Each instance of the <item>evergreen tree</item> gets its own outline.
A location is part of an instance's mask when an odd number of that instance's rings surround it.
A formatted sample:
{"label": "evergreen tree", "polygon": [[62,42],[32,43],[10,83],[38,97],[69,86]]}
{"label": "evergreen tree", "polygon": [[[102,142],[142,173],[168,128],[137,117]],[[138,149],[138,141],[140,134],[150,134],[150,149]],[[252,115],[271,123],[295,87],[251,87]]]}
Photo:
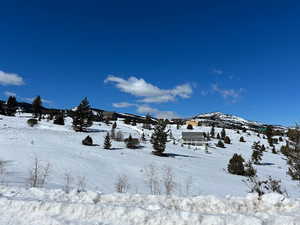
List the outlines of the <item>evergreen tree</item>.
{"label": "evergreen tree", "polygon": [[33,112],[35,118],[39,117],[42,113],[42,101],[40,96],[38,96],[33,100],[32,104],[32,108]]}
{"label": "evergreen tree", "polygon": [[225,146],[223,142],[221,141],[223,140],[219,140],[217,144],[216,145],[216,146],[221,148],[225,148]]}
{"label": "evergreen tree", "polygon": [[221,138],[224,140],[226,136],[226,132],[224,127],[221,132]]}
{"label": "evergreen tree", "polygon": [[112,147],[111,143],[110,136],[108,132],[105,137],[104,144],[104,149],[108,149],[107,150],[111,149],[111,145]]}
{"label": "evergreen tree", "polygon": [[93,122],[92,121],[92,112],[90,108],[89,102],[87,98],[84,98],[74,112],[73,119],[73,129],[76,131],[81,131],[79,132],[86,131],[86,128],[92,126]]}
{"label": "evergreen tree", "polygon": [[17,107],[17,103],[16,98],[15,96],[9,96],[9,97],[6,103],[7,106],[6,113],[7,116],[14,116],[16,112]]}
{"label": "evergreen tree", "polygon": [[113,129],[112,127],[110,136],[112,140],[115,140],[116,138],[116,133],[114,127]]}
{"label": "evergreen tree", "polygon": [[131,135],[131,133],[128,138],[126,140],[126,144],[127,148],[132,149],[138,148],[137,147]]}
{"label": "evergreen tree", "polygon": [[215,129],[213,125],[210,132],[210,135],[213,139],[215,136]]}
{"label": "evergreen tree", "polygon": [[131,123],[131,119],[127,117],[124,119],[124,123],[128,125]]}
{"label": "evergreen tree", "polygon": [[231,144],[231,141],[229,137],[227,136],[225,136],[224,141],[225,144]]}
{"label": "evergreen tree", "polygon": [[256,176],[256,172],[257,172],[255,168],[253,166],[251,161],[249,160],[248,162],[244,164],[244,175],[249,177],[253,177]]}
{"label": "evergreen tree", "polygon": [[254,164],[260,164],[261,159],[262,161],[263,152],[259,149],[260,150],[254,149],[253,150],[251,158]]}
{"label": "evergreen tree", "polygon": [[187,127],[187,129],[192,130],[193,130],[193,126],[190,124],[188,124]]}
{"label": "evergreen tree", "polygon": [[62,112],[57,114],[56,113],[53,123],[57,125],[64,125],[65,124],[64,121],[64,113]]}
{"label": "evergreen tree", "polygon": [[240,142],[247,142],[245,141],[243,136],[240,137]]}
{"label": "evergreen tree", "polygon": [[159,120],[157,125],[155,126],[154,131],[152,135],[151,142],[152,140],[153,150],[154,148],[153,154],[161,156],[163,153],[165,149],[167,140],[168,132],[165,131],[166,125],[165,121],[161,120]]}
{"label": "evergreen tree", "polygon": [[219,139],[221,139],[220,134],[218,132],[216,138]]}
{"label": "evergreen tree", "polygon": [[141,136],[141,140],[144,144],[146,142],[146,138],[144,133],[143,132]]}
{"label": "evergreen tree", "polygon": [[104,118],[103,111],[99,112],[98,112],[96,116],[96,120],[100,122],[103,122],[104,120]]}
{"label": "evergreen tree", "polygon": [[117,123],[115,121],[112,126],[112,129],[116,129],[117,127]]}
{"label": "evergreen tree", "polygon": [[245,171],[244,166],[244,161],[245,161],[242,156],[235,153],[231,159],[230,158],[229,163],[227,169],[229,173],[237,175],[244,175]]}
{"label": "evergreen tree", "polygon": [[272,151],[273,154],[277,154],[277,152],[275,146],[273,146]]}
{"label": "evergreen tree", "polygon": [[1,115],[5,115],[4,106],[3,102],[1,100],[0,103],[0,113]]}

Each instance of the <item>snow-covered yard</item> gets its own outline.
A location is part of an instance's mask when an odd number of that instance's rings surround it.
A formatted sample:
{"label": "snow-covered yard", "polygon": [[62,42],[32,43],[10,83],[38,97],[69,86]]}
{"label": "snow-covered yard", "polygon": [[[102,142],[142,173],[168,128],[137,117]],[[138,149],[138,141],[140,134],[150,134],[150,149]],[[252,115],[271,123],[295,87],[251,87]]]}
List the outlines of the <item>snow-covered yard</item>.
{"label": "snow-covered yard", "polygon": [[[259,141],[267,146],[267,140],[258,137],[252,132],[250,137],[244,133],[238,134],[232,130],[226,130],[227,135],[231,138],[232,144],[228,145],[224,149],[215,147],[216,140],[212,140],[208,155],[201,147],[197,150],[168,142],[166,151],[173,157],[158,157],[151,154],[152,147],[149,141],[140,149],[132,150],[126,148],[124,143],[113,141],[113,150],[103,150],[104,135],[112,128],[104,123],[94,123],[90,133],[75,133],[71,127],[71,119],[67,118],[65,126],[54,125],[51,121],[41,121],[37,126],[32,128],[28,126],[26,117],[3,117],[0,121],[0,159],[8,161],[6,168],[7,173],[1,178],[2,182],[11,186],[25,186],[30,170],[33,166],[35,156],[43,163],[51,163],[49,180],[45,188],[64,188],[66,174],[72,177],[71,187],[75,188],[80,180],[84,180],[86,189],[108,193],[115,193],[115,185],[119,176],[126,175],[130,184],[129,193],[139,193],[150,194],[149,188],[145,183],[147,169],[151,164],[155,168],[158,178],[162,177],[166,167],[171,168],[175,178],[176,186],[175,194],[180,196],[185,195],[204,195],[211,194],[219,196],[233,195],[238,196],[243,196],[247,194],[247,187],[242,181],[244,177],[228,174],[226,170],[228,162],[234,153],[242,154],[245,159],[250,159],[251,153],[251,146],[254,141]],[[286,174],[287,169],[286,162],[281,154],[272,154],[271,149],[267,149],[262,160],[264,164],[256,166],[259,177],[263,179],[269,176],[282,180],[282,184],[291,197],[299,197],[300,189],[297,182],[293,181]],[[136,127],[125,125],[122,121],[118,121],[117,131],[121,130],[126,138],[130,134],[136,137],[140,137],[142,131],[141,124]],[[82,146],[81,141],[89,134],[98,146]],[[179,139],[182,131],[186,131],[186,127],[182,126],[178,131],[175,125],[169,127],[172,131],[174,137]],[[194,131],[204,131],[209,132],[210,127],[195,127]],[[246,143],[238,142],[241,135],[245,137]],[[150,138],[150,131],[146,130],[146,136]],[[280,150],[280,144],[275,147]],[[164,193],[163,186],[160,191]],[[220,133],[220,128],[215,130]],[[185,190],[188,184],[189,190]]]}
{"label": "snow-covered yard", "polygon": [[86,225],[141,225],[184,225],[188,224],[199,225],[294,225],[300,224],[300,200],[292,200],[277,194],[272,194],[264,195],[260,201],[256,195],[252,194],[245,197],[232,197],[220,198],[212,196],[184,197],[176,197],[145,195],[113,194],[106,195],[96,192],[86,192],[78,193],[74,191],[67,194],[61,190],[11,188],[0,186],[0,225],[65,225],[69,224]]}

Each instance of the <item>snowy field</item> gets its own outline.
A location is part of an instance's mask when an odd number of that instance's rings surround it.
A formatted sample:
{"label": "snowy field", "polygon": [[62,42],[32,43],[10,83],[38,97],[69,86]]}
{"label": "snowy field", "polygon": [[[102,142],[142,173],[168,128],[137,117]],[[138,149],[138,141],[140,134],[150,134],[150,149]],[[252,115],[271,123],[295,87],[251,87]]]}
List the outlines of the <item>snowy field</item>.
{"label": "snowy field", "polygon": [[[27,117],[8,117],[2,116],[0,123],[0,159],[8,161],[5,174],[1,176],[1,182],[6,185],[26,187],[30,169],[32,170],[35,156],[45,165],[47,163],[51,164],[49,179],[45,188],[63,188],[65,184],[66,173],[71,179],[70,188],[76,188],[81,181],[86,189],[106,193],[115,193],[115,185],[119,177],[126,175],[130,185],[128,193],[150,194],[149,188],[146,184],[147,171],[151,164],[154,168],[158,179],[163,178],[165,168],[171,168],[176,184],[176,189],[173,194],[178,196],[193,195],[206,195],[211,194],[223,197],[227,195],[245,196],[248,190],[243,181],[245,177],[228,174],[226,170],[228,162],[234,153],[240,153],[246,160],[250,159],[252,141],[260,141],[268,147],[267,140],[258,137],[252,132],[250,137],[243,133],[239,134],[231,130],[226,130],[227,135],[231,138],[232,144],[228,145],[224,149],[215,147],[216,139],[212,139],[208,154],[201,148],[195,149],[181,146],[181,144],[174,145],[172,141],[167,144],[166,152],[173,157],[159,157],[151,155],[152,147],[149,141],[140,149],[132,150],[126,148],[124,143],[113,141],[112,150],[103,150],[104,137],[111,127],[104,124],[94,123],[90,133],[82,133],[74,132],[71,127],[71,118],[66,119],[66,126],[54,125],[52,121],[41,121],[37,126],[32,128],[27,125]],[[271,149],[267,149],[263,157],[263,165],[256,166],[259,178],[264,179],[270,176],[276,179],[281,179],[283,187],[287,190],[290,197],[300,197],[300,189],[298,183],[292,180],[286,174],[287,169],[286,162],[281,154],[272,154]],[[123,124],[122,120],[118,122],[117,131],[121,130],[126,138],[130,134],[139,138],[142,132],[141,123],[136,127]],[[89,134],[98,146],[82,146],[81,141]],[[179,139],[182,131],[187,131],[185,125],[178,131],[175,126],[171,126],[172,133],[175,138]],[[194,131],[209,131],[211,127],[195,127]],[[245,137],[246,143],[238,142],[241,135]],[[148,140],[152,131],[145,131]],[[162,194],[164,193],[163,187],[159,187]],[[280,150],[280,143],[275,149]],[[215,131],[220,132],[220,128]]]}
{"label": "snowy field", "polygon": [[86,192],[78,193],[74,191],[67,194],[61,190],[11,188],[0,186],[0,225],[7,225],[104,225],[185,225],[189,224],[198,225],[294,225],[300,225],[300,199],[288,199],[281,195],[275,194],[270,194],[264,195],[260,201],[255,194],[250,194],[245,197],[234,197],[220,198],[212,196],[184,197],[173,197],[146,195],[112,194],[108,195],[103,195],[97,192]]}
{"label": "snowy field", "polygon": [[[158,157],[151,154],[152,147],[149,141],[143,144],[142,148],[133,150],[126,148],[124,143],[113,141],[112,150],[103,149],[104,137],[112,128],[103,123],[94,123],[89,133],[73,132],[71,125],[71,119],[67,117],[65,126],[55,125],[50,121],[42,120],[36,127],[29,127],[26,122],[30,115],[23,115],[19,117],[8,117],[2,116],[0,122],[0,159],[6,162],[5,167],[0,170],[0,225],[55,225],[76,224],[80,225],[139,224],[189,224],[222,225],[259,224],[263,225],[276,224],[281,225],[300,224],[300,189],[299,184],[286,175],[287,167],[283,155],[272,153],[270,148],[264,153],[262,165],[256,165],[259,179],[266,179],[269,175],[276,179],[281,179],[283,188],[287,191],[289,198],[274,194],[265,195],[260,201],[254,194],[248,195],[248,188],[244,183],[245,177],[228,174],[226,170],[228,162],[234,153],[241,154],[247,160],[251,158],[251,146],[255,140],[268,146],[267,141],[250,132],[250,136],[244,133],[238,134],[232,130],[226,130],[227,135],[231,138],[232,144],[226,144],[226,148],[215,148],[216,139],[211,140],[208,154],[203,148],[187,147],[182,147],[180,143],[173,144],[171,140],[167,145],[166,152],[171,157]],[[33,188],[29,189],[28,182],[30,171],[33,167],[35,158],[38,158],[42,165],[50,164],[49,176],[43,189]],[[118,120],[116,131],[122,130],[125,138],[130,134],[134,137],[140,137],[144,131],[148,140],[152,131],[142,130],[141,125],[129,126]],[[172,171],[175,185],[170,196],[166,196],[166,191],[163,182],[165,174],[168,169]],[[127,176],[129,186],[126,194],[116,194],[116,184],[120,176]],[[148,184],[149,178],[149,168],[153,168],[155,178],[158,182],[157,189],[160,195],[152,195]],[[178,131],[175,126],[169,126],[175,138],[179,141],[182,131],[187,131],[186,126],[182,126]],[[96,146],[83,146],[81,142],[89,134],[93,139]],[[210,131],[211,127],[195,127],[193,131]],[[246,143],[239,142],[241,134],[245,138]],[[277,144],[276,148],[278,152],[282,144]],[[216,129],[216,133],[222,130]],[[79,193],[79,189],[84,191]]]}

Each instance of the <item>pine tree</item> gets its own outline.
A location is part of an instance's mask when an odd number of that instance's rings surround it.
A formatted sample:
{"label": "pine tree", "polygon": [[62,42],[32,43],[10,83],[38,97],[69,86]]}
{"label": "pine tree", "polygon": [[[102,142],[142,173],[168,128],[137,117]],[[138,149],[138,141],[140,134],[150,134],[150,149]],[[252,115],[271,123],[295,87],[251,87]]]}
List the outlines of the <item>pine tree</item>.
{"label": "pine tree", "polygon": [[81,131],[79,132],[86,131],[86,128],[92,126],[93,122],[92,121],[92,112],[87,98],[84,98],[74,112],[73,119],[73,129],[76,131]]}
{"label": "pine tree", "polygon": [[187,129],[192,130],[193,130],[193,126],[190,124],[188,124],[187,127]]}
{"label": "pine tree", "polygon": [[144,133],[143,132],[141,136],[141,140],[144,144],[146,142],[146,138]]}
{"label": "pine tree", "polygon": [[221,139],[220,134],[218,132],[216,138],[219,139]]}
{"label": "pine tree", "polygon": [[260,164],[261,159],[262,161],[263,152],[259,149],[260,150],[254,149],[253,150],[251,158],[254,164]]}
{"label": "pine tree", "polygon": [[157,125],[155,126],[154,131],[152,135],[151,142],[152,140],[153,150],[154,148],[153,154],[157,155],[162,156],[166,146],[167,140],[168,132],[165,131],[166,125],[165,121],[161,120],[159,120]]}
{"label": "pine tree", "polygon": [[131,149],[135,149],[137,147],[135,143],[134,142],[133,137],[132,139],[131,133],[128,138],[127,140],[126,138],[126,144],[127,148]]}
{"label": "pine tree", "polygon": [[242,156],[235,153],[231,159],[230,158],[229,163],[227,169],[229,173],[237,175],[244,175],[245,171],[244,166],[244,161],[245,161]]}
{"label": "pine tree", "polygon": [[229,137],[227,136],[225,136],[224,141],[225,144],[231,144],[231,141]]}
{"label": "pine tree", "polygon": [[35,119],[36,118],[40,116],[42,112],[42,101],[40,96],[38,96],[33,100],[32,104],[32,108]]}
{"label": "pine tree", "polygon": [[240,142],[247,142],[245,141],[243,136],[240,137]]}
{"label": "pine tree", "polygon": [[216,146],[221,148],[225,148],[225,146],[223,142],[221,141],[223,140],[219,140],[217,144],[216,145]]}
{"label": "pine tree", "polygon": [[112,129],[116,129],[117,127],[117,123],[115,121],[112,126]]}
{"label": "pine tree", "polygon": [[7,106],[6,113],[7,116],[14,116],[16,112],[17,107],[17,103],[16,98],[15,96],[9,96],[9,97],[6,103]]}
{"label": "pine tree", "polygon": [[215,129],[213,125],[210,132],[210,135],[213,139],[215,136]]}
{"label": "pine tree", "polygon": [[1,100],[0,103],[0,113],[1,115],[5,115],[4,106],[3,102]]}
{"label": "pine tree", "polygon": [[226,136],[226,132],[224,127],[221,132],[221,138],[224,140]]}
{"label": "pine tree", "polygon": [[111,142],[109,133],[107,133],[106,137],[105,135],[104,145],[104,149],[108,149],[107,150],[111,149]]}
{"label": "pine tree", "polygon": [[64,125],[65,124],[64,121],[64,113],[62,112],[57,114],[56,113],[53,123],[57,125]]}

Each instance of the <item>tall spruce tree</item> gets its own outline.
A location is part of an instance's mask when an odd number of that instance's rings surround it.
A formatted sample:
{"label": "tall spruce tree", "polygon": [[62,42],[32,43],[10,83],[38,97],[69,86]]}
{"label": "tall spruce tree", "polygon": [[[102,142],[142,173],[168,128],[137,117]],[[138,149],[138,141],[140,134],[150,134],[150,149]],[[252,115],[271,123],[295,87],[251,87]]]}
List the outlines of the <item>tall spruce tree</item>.
{"label": "tall spruce tree", "polygon": [[226,136],[226,132],[224,127],[221,132],[221,138],[224,140]]}
{"label": "tall spruce tree", "polygon": [[215,129],[213,125],[210,132],[210,135],[213,139],[215,136]]}
{"label": "tall spruce tree", "polygon": [[15,96],[9,96],[7,101],[6,104],[6,115],[9,116],[14,116],[16,112],[17,107],[17,103],[16,98]]}
{"label": "tall spruce tree", "polygon": [[109,133],[107,133],[104,140],[104,146],[103,144],[104,149],[108,149],[107,150],[111,149],[111,142]]}
{"label": "tall spruce tree", "polygon": [[86,127],[87,128],[93,125],[92,118],[92,113],[89,102],[87,98],[84,98],[76,109],[73,113],[73,129],[76,131],[81,131],[79,132],[86,131]]}
{"label": "tall spruce tree", "polygon": [[42,112],[42,100],[40,96],[38,96],[33,100],[32,104],[32,108],[34,117],[36,118],[40,116]]}
{"label": "tall spruce tree", "polygon": [[166,125],[165,121],[163,120],[159,120],[157,125],[155,126],[154,131],[151,138],[151,142],[153,146],[154,151],[152,153],[159,156],[162,156],[166,146],[168,134],[169,133],[165,131]]}

